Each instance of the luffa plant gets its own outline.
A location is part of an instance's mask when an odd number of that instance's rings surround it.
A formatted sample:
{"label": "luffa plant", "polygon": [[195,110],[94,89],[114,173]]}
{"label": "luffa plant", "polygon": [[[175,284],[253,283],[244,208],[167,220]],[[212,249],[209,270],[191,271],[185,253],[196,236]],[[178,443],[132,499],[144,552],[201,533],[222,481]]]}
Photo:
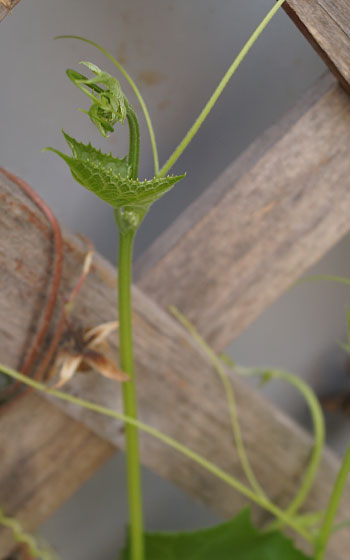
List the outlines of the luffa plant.
{"label": "luffa plant", "polygon": [[[119,231],[119,269],[118,284],[120,363],[123,371],[129,376],[130,380],[123,383],[123,400],[125,413],[133,418],[137,418],[137,408],[135,387],[131,313],[131,270],[133,241],[137,230],[151,205],[178,182],[183,176],[154,177],[150,180],[139,181],[138,176],[140,145],[139,126],[135,112],[123,93],[117,79],[90,62],[82,62],[93,73],[93,77],[89,78],[71,69],[67,71],[68,78],[92,100],[88,114],[92,122],[105,137],[114,131],[114,126],[127,120],[129,128],[129,150],[128,155],[120,159],[109,154],[103,153],[89,144],[84,144],[63,133],[71,152],[71,157],[53,148],[47,148],[60,156],[68,165],[75,180],[106,202],[113,208]],[[132,559],[143,559],[143,528],[138,430],[135,426],[126,425],[126,448],[131,541],[133,545]]]}
{"label": "luffa plant", "polygon": [[[121,376],[124,407],[123,414],[47,387],[1,365],[1,371],[37,389],[107,416],[124,420],[126,427],[126,451],[130,524],[127,544],[121,554],[120,560],[155,560],[174,559],[190,560],[197,558],[204,560],[250,560],[254,558],[274,560],[307,560],[311,558],[296,548],[279,530],[284,525],[288,525],[313,546],[316,560],[324,560],[327,543],[333,527],[334,516],[346,481],[350,463],[350,452],[347,453],[326,513],[318,512],[303,516],[298,512],[312,484],[320,459],[324,433],[318,405],[302,383],[295,383],[284,373],[262,372],[263,377],[281,377],[298,386],[308,402],[315,421],[316,444],[307,474],[298,494],[285,512],[268,499],[255,478],[244,450],[234,409],[234,400],[217,357],[204,346],[225,386],[232,418],[233,431],[242,466],[250,486],[245,485],[210,462],[169,437],[139,421],[137,415],[132,336],[131,303],[132,252],[135,235],[150,206],[185,176],[175,176],[167,174],[201,126],[231,77],[261,32],[285,0],[278,0],[250,38],[228,70],[196,121],[174,152],[160,170],[153,129],[147,109],[139,91],[125,70],[103,47],[84,38],[73,37],[94,45],[110,59],[129,82],[142,107],[148,127],[153,151],[155,176],[148,180],[139,180],[138,175],[140,144],[139,125],[134,109],[124,94],[117,79],[90,62],[81,62],[92,75],[87,76],[75,70],[67,70],[68,77],[92,102],[87,114],[104,138],[114,132],[114,127],[127,121],[129,130],[129,148],[127,154],[119,158],[76,140],[63,131],[71,155],[66,154],[54,148],[45,148],[56,153],[67,163],[75,180],[110,205],[113,209],[119,232],[119,265],[118,286],[120,365],[125,377]],[[140,428],[185,455],[274,515],[277,521],[266,531],[257,531],[252,525],[248,511],[242,512],[233,520],[208,530],[179,534],[148,534],[144,532],[143,519],[138,432]],[[249,375],[249,371],[242,368],[238,373]]]}

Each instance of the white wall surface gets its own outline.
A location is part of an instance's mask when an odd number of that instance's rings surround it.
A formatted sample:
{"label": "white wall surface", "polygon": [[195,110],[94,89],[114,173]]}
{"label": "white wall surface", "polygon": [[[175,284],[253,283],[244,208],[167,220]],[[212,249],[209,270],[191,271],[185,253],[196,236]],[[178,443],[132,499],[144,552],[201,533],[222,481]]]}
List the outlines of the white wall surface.
{"label": "white wall surface", "polygon": [[[79,60],[90,60],[112,72],[114,68],[93,48],[73,40],[52,41],[58,34],[79,34],[101,43],[119,59],[138,83],[149,107],[158,140],[161,163],[165,160],[183,136],[247,37],[272,5],[272,0],[119,0],[60,0],[23,0],[0,26],[1,101],[0,106],[0,164],[29,182],[53,208],[64,226],[88,235],[103,254],[114,261],[116,256],[114,219],[109,208],[73,181],[67,168],[55,155],[41,152],[42,148],[49,145],[65,150],[61,128],[76,137],[123,155],[127,145],[126,130],[103,142],[78,107],[87,107],[86,101],[65,76],[66,67],[76,67]],[[270,25],[238,71],[203,128],[176,165],[174,172],[187,171],[187,177],[167,196],[154,206],[137,239],[136,252],[140,253],[253,139],[281,116],[324,71],[323,65],[282,10]],[[319,392],[346,386],[344,359],[335,342],[345,338],[344,306],[349,303],[349,290],[339,286],[319,283],[301,285],[287,293],[234,342],[229,350],[238,362],[248,364],[267,364],[291,369],[312,382]],[[120,546],[125,522],[125,485],[123,458],[121,454],[104,468],[43,527],[42,534],[53,542],[65,560],[107,560],[115,558],[115,549]],[[153,529],[170,529],[201,526],[214,520],[215,516],[194,503],[173,487],[145,470],[148,526]],[[349,254],[350,240],[346,239],[317,266],[317,272],[350,276]],[[288,390],[267,386],[267,393],[303,423],[308,423],[303,404]],[[330,441],[341,451],[348,439],[349,421],[333,418],[330,422]],[[142,118],[141,176],[152,176],[151,150]]]}

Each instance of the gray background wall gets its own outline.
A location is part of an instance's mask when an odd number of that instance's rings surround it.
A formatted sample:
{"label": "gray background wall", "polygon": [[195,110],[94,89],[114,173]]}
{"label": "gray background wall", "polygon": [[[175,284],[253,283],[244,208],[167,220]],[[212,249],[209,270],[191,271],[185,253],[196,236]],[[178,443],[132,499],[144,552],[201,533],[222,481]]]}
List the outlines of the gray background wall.
{"label": "gray background wall", "polygon": [[[0,116],[0,164],[27,180],[49,202],[64,226],[88,235],[103,254],[114,262],[116,257],[114,220],[110,209],[74,182],[62,162],[52,154],[42,154],[40,149],[49,145],[65,150],[61,128],[84,141],[89,140],[107,150],[124,155],[127,145],[126,130],[104,142],[77,108],[88,104],[65,76],[66,67],[76,67],[79,60],[90,60],[112,72],[112,65],[90,46],[71,40],[52,41],[57,34],[79,34],[100,42],[120,60],[138,83],[149,107],[157,136],[161,163],[165,160],[183,136],[237,52],[272,4],[271,0],[148,0],[90,1],[23,0],[1,25],[0,44],[1,91]],[[140,254],[149,244],[253,139],[282,115],[324,71],[323,65],[284,13],[279,12],[235,76],[203,128],[175,167],[174,172],[187,171],[187,178],[153,207],[137,238],[136,253]],[[346,337],[344,309],[349,302],[349,291],[345,287],[320,283],[300,285],[288,292],[235,341],[229,350],[236,360],[245,364],[268,364],[290,369],[310,380],[319,392],[346,386],[344,357],[335,342]],[[42,534],[54,544],[65,560],[110,560],[121,542],[125,520],[125,487],[123,456],[119,455],[108,464],[42,528]],[[169,529],[201,526],[214,520],[215,516],[190,500],[175,488],[145,470],[147,523],[150,528]],[[347,237],[318,264],[315,271],[350,276],[349,254],[350,241]],[[266,387],[267,394],[307,426],[308,420],[303,403],[290,391],[277,385]],[[349,421],[339,417],[329,419],[329,442],[341,452],[348,439]],[[151,149],[142,118],[141,176],[152,176]]]}

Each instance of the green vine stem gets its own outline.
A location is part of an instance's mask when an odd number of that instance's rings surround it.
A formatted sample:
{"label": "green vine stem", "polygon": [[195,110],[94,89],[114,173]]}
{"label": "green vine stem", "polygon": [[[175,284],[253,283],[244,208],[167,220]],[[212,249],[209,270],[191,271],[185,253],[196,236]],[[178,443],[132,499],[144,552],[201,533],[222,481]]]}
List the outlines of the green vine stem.
{"label": "green vine stem", "polygon": [[[137,419],[137,404],[134,365],[131,297],[133,244],[137,228],[134,221],[135,215],[133,209],[116,211],[115,215],[119,230],[118,294],[119,328],[120,356],[121,367],[129,376],[131,380],[122,384],[124,413],[132,418]],[[131,560],[144,560],[144,555],[143,515],[142,500],[141,466],[140,459],[138,427],[134,425],[126,424],[125,430],[127,475],[131,552]],[[129,151],[128,160],[131,170],[130,175],[132,179],[137,179],[140,147],[140,136],[137,118],[129,103],[126,111],[129,128]]]}
{"label": "green vine stem", "polygon": [[74,396],[54,389],[50,389],[45,385],[25,376],[14,370],[0,363],[0,371],[9,376],[22,382],[35,389],[46,393],[50,395],[100,414],[123,421],[139,429],[161,441],[165,444],[181,453],[221,480],[253,502],[269,512],[287,526],[293,529],[306,540],[314,545],[315,536],[311,534],[304,528],[303,524],[299,524],[295,518],[291,517],[282,510],[264,498],[259,496],[248,487],[213,463],[171,437],[164,434],[160,431],[144,423],[139,420],[101,405],[96,404]]}
{"label": "green vine stem", "polygon": [[[118,291],[119,311],[119,330],[121,367],[131,378],[130,382],[122,383],[124,412],[130,417],[136,419],[137,415],[136,390],[135,386],[132,333],[131,304],[131,268],[133,243],[135,232],[131,230],[124,233],[120,229],[119,242]],[[143,533],[142,496],[140,464],[138,427],[127,422],[125,431],[126,441],[126,453],[130,523],[131,560],[142,560],[144,556]]]}
{"label": "green vine stem", "polygon": [[333,530],[334,522],[338,509],[346,484],[348,483],[350,470],[350,447],[348,447],[336,480],[323,521],[320,532],[315,544],[315,560],[324,560],[328,542],[332,534]]}

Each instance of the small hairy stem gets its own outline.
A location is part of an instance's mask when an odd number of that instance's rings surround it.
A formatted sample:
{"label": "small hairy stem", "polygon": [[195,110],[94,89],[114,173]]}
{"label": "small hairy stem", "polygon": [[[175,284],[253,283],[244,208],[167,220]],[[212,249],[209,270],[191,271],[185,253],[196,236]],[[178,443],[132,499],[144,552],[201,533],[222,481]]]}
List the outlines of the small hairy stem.
{"label": "small hairy stem", "polygon": [[[131,381],[123,383],[123,401],[125,414],[131,418],[137,419],[136,389],[135,389],[131,310],[131,274],[132,252],[134,236],[134,231],[130,230],[125,233],[120,232],[119,241],[118,296],[119,310],[119,332],[121,368],[130,376]],[[130,522],[131,560],[143,560],[144,554],[143,529],[142,496],[138,429],[136,425],[126,424],[125,434],[126,438],[126,455],[128,490]]]}

